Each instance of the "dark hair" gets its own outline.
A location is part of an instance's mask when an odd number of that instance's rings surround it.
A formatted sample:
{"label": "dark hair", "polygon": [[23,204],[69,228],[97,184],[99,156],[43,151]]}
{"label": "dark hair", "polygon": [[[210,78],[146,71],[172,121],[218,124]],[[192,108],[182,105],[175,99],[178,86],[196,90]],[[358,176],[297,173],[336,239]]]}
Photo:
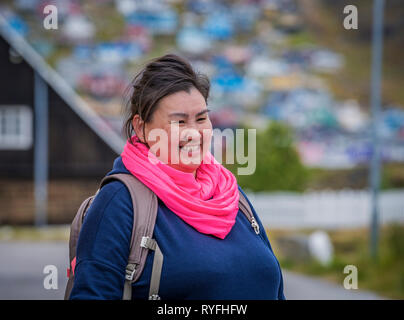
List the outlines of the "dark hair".
{"label": "dark hair", "polygon": [[174,54],[168,54],[151,61],[135,76],[127,90],[125,108],[125,120],[123,129],[127,139],[131,141],[131,137],[134,131],[132,123],[133,118],[137,113],[142,120],[146,123],[152,120],[153,114],[157,108],[159,101],[166,96],[181,91],[185,91],[189,93],[192,87],[196,88],[202,95],[207,103],[210,87],[210,81],[205,75],[195,71],[189,62],[182,58]]}

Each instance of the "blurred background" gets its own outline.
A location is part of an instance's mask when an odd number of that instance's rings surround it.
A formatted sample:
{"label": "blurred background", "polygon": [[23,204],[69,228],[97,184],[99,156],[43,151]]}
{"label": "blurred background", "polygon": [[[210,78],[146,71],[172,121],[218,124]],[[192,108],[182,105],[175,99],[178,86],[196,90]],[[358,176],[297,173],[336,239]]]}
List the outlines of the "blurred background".
{"label": "blurred background", "polygon": [[[371,96],[373,0],[240,0],[236,1],[190,0],[1,0],[0,8],[0,299],[63,299],[68,261],[67,244],[70,224],[81,202],[97,190],[99,181],[111,169],[113,161],[122,150],[124,139],[121,131],[124,92],[136,72],[149,60],[167,53],[176,53],[188,58],[196,69],[208,75],[211,81],[209,105],[213,127],[221,129],[253,128],[257,130],[257,160],[255,174],[246,176],[237,175],[238,164],[226,165],[237,177],[239,184],[246,191],[266,228],[274,250],[285,273],[285,296],[294,299],[404,299],[404,89],[404,60],[401,55],[404,48],[404,5],[401,0],[386,0],[383,13],[383,61],[380,110],[377,114],[380,165],[373,167],[380,175],[371,189],[371,162],[375,147],[372,128]],[[43,267],[49,264],[59,266],[59,286],[58,290],[45,290]],[[355,265],[358,271],[358,290],[346,290],[343,286],[345,265]],[[358,11],[358,29],[344,29],[346,5],[355,5]],[[43,12],[48,4],[57,7],[57,29],[46,29],[43,22],[49,14]],[[378,220],[372,225],[372,210],[376,210]],[[33,267],[25,265],[28,258]]]}

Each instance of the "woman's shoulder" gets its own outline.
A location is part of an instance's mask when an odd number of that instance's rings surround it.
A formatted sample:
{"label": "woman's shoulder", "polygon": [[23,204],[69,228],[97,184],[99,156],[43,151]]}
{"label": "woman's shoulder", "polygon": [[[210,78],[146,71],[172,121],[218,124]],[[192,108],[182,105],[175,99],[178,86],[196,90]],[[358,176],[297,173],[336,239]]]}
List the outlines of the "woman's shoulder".
{"label": "woman's shoulder", "polygon": [[118,199],[124,200],[125,199],[129,199],[130,201],[131,197],[129,191],[123,182],[122,182],[118,180],[113,180],[104,185],[98,192],[95,197],[94,201],[98,199],[98,200],[102,199],[105,200],[111,198],[110,201],[112,201]]}
{"label": "woman's shoulder", "polygon": [[127,196],[130,196],[130,194],[125,185],[122,181],[118,180],[112,180],[104,185],[99,191],[97,194],[109,194],[113,193],[124,194],[126,193]]}
{"label": "woman's shoulder", "polygon": [[90,207],[86,216],[90,217],[97,220],[106,219],[115,219],[119,216],[128,216],[128,218],[132,219],[133,206],[130,194],[128,190],[124,184],[120,181],[116,180],[117,181],[112,181],[103,186],[97,193]]}

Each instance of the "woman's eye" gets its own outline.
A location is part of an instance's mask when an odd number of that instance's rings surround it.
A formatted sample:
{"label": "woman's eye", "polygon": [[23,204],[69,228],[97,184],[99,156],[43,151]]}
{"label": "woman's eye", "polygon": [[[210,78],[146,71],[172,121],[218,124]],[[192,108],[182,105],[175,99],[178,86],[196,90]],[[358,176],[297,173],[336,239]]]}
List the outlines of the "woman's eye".
{"label": "woman's eye", "polygon": [[201,118],[197,119],[197,121],[203,121],[207,119],[205,118]]}

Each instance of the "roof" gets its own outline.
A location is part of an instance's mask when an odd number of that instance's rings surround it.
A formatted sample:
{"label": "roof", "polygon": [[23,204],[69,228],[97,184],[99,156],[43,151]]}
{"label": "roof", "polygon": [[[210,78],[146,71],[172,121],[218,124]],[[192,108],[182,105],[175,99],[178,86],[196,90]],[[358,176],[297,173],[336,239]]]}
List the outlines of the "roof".
{"label": "roof", "polygon": [[118,133],[111,128],[109,124],[86,103],[62,77],[52,68],[44,60],[21,35],[10,27],[4,17],[0,13],[0,36],[4,38],[9,44],[44,80],[66,103],[108,146],[118,154],[122,152],[125,141]]}

